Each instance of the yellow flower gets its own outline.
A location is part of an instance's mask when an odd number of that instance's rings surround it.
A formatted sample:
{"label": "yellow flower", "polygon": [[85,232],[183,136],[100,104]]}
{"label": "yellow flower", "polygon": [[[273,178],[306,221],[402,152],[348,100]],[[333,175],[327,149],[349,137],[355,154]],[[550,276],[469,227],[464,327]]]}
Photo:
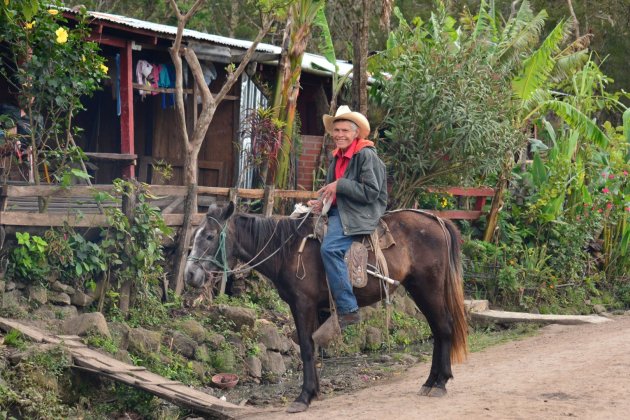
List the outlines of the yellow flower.
{"label": "yellow flower", "polygon": [[86,60],[85,56],[83,54],[81,57],[82,62],[85,62]]}
{"label": "yellow flower", "polygon": [[68,38],[68,33],[65,28],[61,27],[60,27],[55,31],[56,37],[57,35],[56,42],[62,44],[67,42]]}
{"label": "yellow flower", "polygon": [[103,64],[100,64],[99,69],[100,67],[100,69],[103,73],[107,74],[108,70],[108,67]]}
{"label": "yellow flower", "polygon": [[5,6],[8,6],[9,2],[9,0],[4,0]]}
{"label": "yellow flower", "polygon": [[58,10],[54,9],[48,9],[48,13],[53,16],[56,16],[59,12]]}
{"label": "yellow flower", "polygon": [[32,29],[35,23],[34,21],[30,22],[29,22],[25,24],[25,28],[28,30]]}

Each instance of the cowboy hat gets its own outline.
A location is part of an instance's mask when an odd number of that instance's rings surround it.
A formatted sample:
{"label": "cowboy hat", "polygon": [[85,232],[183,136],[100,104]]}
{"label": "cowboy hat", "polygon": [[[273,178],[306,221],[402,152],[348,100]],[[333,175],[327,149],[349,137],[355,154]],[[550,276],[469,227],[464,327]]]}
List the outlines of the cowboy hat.
{"label": "cowboy hat", "polygon": [[359,138],[367,138],[370,132],[370,126],[366,117],[358,112],[352,112],[348,106],[342,105],[337,110],[335,116],[329,115],[323,115],[323,122],[326,130],[331,136],[333,133],[333,126],[335,121],[346,120],[353,122],[359,127]]}

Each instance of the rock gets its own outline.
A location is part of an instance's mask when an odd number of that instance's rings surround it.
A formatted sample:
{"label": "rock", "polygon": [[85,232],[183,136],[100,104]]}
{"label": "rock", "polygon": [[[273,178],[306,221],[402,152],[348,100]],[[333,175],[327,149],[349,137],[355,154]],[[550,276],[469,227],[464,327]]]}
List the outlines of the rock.
{"label": "rock", "polygon": [[33,317],[34,319],[43,320],[56,319],[56,314],[54,310],[49,306],[51,305],[43,305],[35,310],[33,313]]}
{"label": "rock", "polygon": [[274,324],[259,324],[258,334],[260,342],[264,344],[267,349],[285,353],[289,351],[291,347],[289,340],[285,337],[280,335]]}
{"label": "rock", "polygon": [[22,290],[26,289],[27,287],[27,285],[23,282],[19,281],[15,281],[14,286],[15,284],[15,289]]}
{"label": "rock", "polygon": [[200,362],[209,363],[211,359],[210,357],[210,353],[207,345],[206,344],[202,344],[196,348],[194,358]]}
{"label": "rock", "polygon": [[222,318],[234,325],[234,330],[239,331],[244,326],[254,327],[256,319],[256,314],[253,309],[238,307],[234,307],[227,305],[218,305],[210,312],[209,316],[213,319],[218,319]]}
{"label": "rock", "polygon": [[409,354],[405,353],[399,355],[399,362],[405,365],[412,365],[418,362],[417,358]]}
{"label": "rock", "polygon": [[48,300],[47,293],[48,293],[47,289],[41,286],[38,285],[34,286],[28,286],[28,297],[29,301],[37,303],[38,305],[42,305],[46,304]]}
{"label": "rock", "polygon": [[5,292],[10,292],[16,289],[16,283],[12,281],[9,281],[5,286]]}
{"label": "rock", "polygon": [[217,334],[207,334],[205,338],[205,341],[209,344],[212,349],[216,350],[220,348],[222,344],[226,341],[224,336]]}
{"label": "rock", "polygon": [[201,363],[197,361],[192,361],[191,363],[192,369],[196,376],[203,382],[206,378],[208,374],[208,366],[203,363]]}
{"label": "rock", "polygon": [[86,307],[93,303],[94,299],[95,298],[87,294],[80,290],[77,290],[72,294],[71,299],[71,303],[74,305],[82,307]]}
{"label": "rock", "polygon": [[66,285],[62,283],[58,280],[57,280],[53,282],[51,286],[52,290],[59,292],[66,293],[66,294],[71,295],[75,293],[75,289],[72,287],[68,285]]}
{"label": "rock", "polygon": [[21,301],[22,296],[20,292],[14,288],[9,291],[5,291],[2,295],[2,305],[1,303],[2,308],[9,308],[20,307]]}
{"label": "rock", "polygon": [[252,355],[248,355],[245,360],[245,366],[249,375],[254,378],[258,379],[262,378],[262,364],[261,360],[257,357]]}
{"label": "rock", "polygon": [[78,316],[70,318],[64,323],[62,328],[65,334],[70,335],[86,336],[87,335],[94,334],[111,338],[111,335],[106,320],[102,313],[98,312],[82,314]]}
{"label": "rock", "polygon": [[188,319],[181,322],[180,325],[181,330],[188,336],[193,339],[198,343],[202,343],[206,337],[207,332],[203,325],[197,321],[192,319]]}
{"label": "rock", "polygon": [[185,334],[179,331],[175,331],[170,341],[171,346],[173,351],[182,355],[187,358],[193,358],[197,347],[197,342]]}
{"label": "rock", "polygon": [[605,306],[600,304],[597,304],[593,306],[593,311],[597,314],[601,314],[606,312],[606,308]]}
{"label": "rock", "polygon": [[380,348],[382,344],[383,340],[383,332],[379,329],[375,327],[367,325],[365,331],[365,350],[376,350]]}
{"label": "rock", "polygon": [[273,378],[274,377],[280,376],[286,373],[286,366],[283,359],[282,355],[278,352],[268,350],[261,356],[262,369],[267,372],[272,374]]}
{"label": "rock", "polygon": [[48,293],[48,300],[52,303],[62,305],[71,305],[71,300],[69,295],[65,293],[61,292],[52,292],[52,291]]}
{"label": "rock", "polygon": [[125,350],[119,349],[113,356],[116,360],[121,361],[121,362],[133,365],[133,360],[130,356],[128,352]]}
{"label": "rock", "polygon": [[4,280],[0,280],[0,293],[4,293],[6,285],[6,282]]}
{"label": "rock", "polygon": [[57,319],[66,320],[64,319],[69,319],[78,315],[78,311],[76,307],[71,305],[66,305],[68,306],[54,306],[52,310],[53,310]]}
{"label": "rock", "polygon": [[116,344],[119,349],[127,350],[128,346],[129,338],[129,333],[131,329],[127,324],[120,322],[111,322],[107,324],[113,340]]}
{"label": "rock", "polygon": [[161,340],[161,333],[138,327],[130,330],[128,337],[129,341],[128,348],[129,351],[137,354],[147,354],[159,351]]}

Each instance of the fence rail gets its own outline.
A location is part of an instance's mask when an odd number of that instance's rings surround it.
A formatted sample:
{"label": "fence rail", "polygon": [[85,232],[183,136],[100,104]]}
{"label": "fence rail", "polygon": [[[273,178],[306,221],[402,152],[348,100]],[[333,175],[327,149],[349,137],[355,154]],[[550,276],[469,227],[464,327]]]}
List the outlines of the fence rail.
{"label": "fence rail", "polygon": [[[65,187],[46,185],[8,185],[0,186],[0,225],[49,227],[69,225],[76,227],[100,227],[107,226],[107,219],[101,208],[121,205],[113,201],[97,204],[94,195],[98,192],[104,192],[115,195],[113,185],[100,184],[92,186],[77,186]],[[263,214],[269,217],[272,213],[275,199],[295,199],[304,201],[317,197],[316,192],[300,190],[276,190],[272,187],[261,189],[251,189],[198,186],[197,195],[200,205],[206,206],[218,197],[252,199],[262,199]],[[187,186],[150,185],[148,188],[153,196],[152,202],[161,209],[167,226],[182,226],[184,214],[176,211],[181,205],[188,191]],[[458,197],[474,197],[474,210],[427,210],[439,216],[450,219],[476,220],[481,216],[487,198],[494,195],[493,188],[477,188],[450,187],[446,188],[432,188],[428,191],[448,193]],[[38,210],[37,201],[39,197],[48,199],[48,211],[41,214]],[[204,217],[203,213],[194,213],[192,223],[199,224]]]}

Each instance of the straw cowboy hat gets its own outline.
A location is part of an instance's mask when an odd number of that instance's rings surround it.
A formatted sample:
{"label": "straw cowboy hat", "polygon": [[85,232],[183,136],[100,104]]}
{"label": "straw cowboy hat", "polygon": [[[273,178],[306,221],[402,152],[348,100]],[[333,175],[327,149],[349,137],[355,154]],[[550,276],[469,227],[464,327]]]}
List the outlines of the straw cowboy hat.
{"label": "straw cowboy hat", "polygon": [[370,126],[366,117],[358,112],[352,112],[348,106],[342,105],[337,110],[335,116],[327,115],[323,115],[323,122],[326,130],[331,136],[333,133],[333,125],[335,121],[346,120],[353,122],[359,127],[359,138],[367,138],[370,132]]}

